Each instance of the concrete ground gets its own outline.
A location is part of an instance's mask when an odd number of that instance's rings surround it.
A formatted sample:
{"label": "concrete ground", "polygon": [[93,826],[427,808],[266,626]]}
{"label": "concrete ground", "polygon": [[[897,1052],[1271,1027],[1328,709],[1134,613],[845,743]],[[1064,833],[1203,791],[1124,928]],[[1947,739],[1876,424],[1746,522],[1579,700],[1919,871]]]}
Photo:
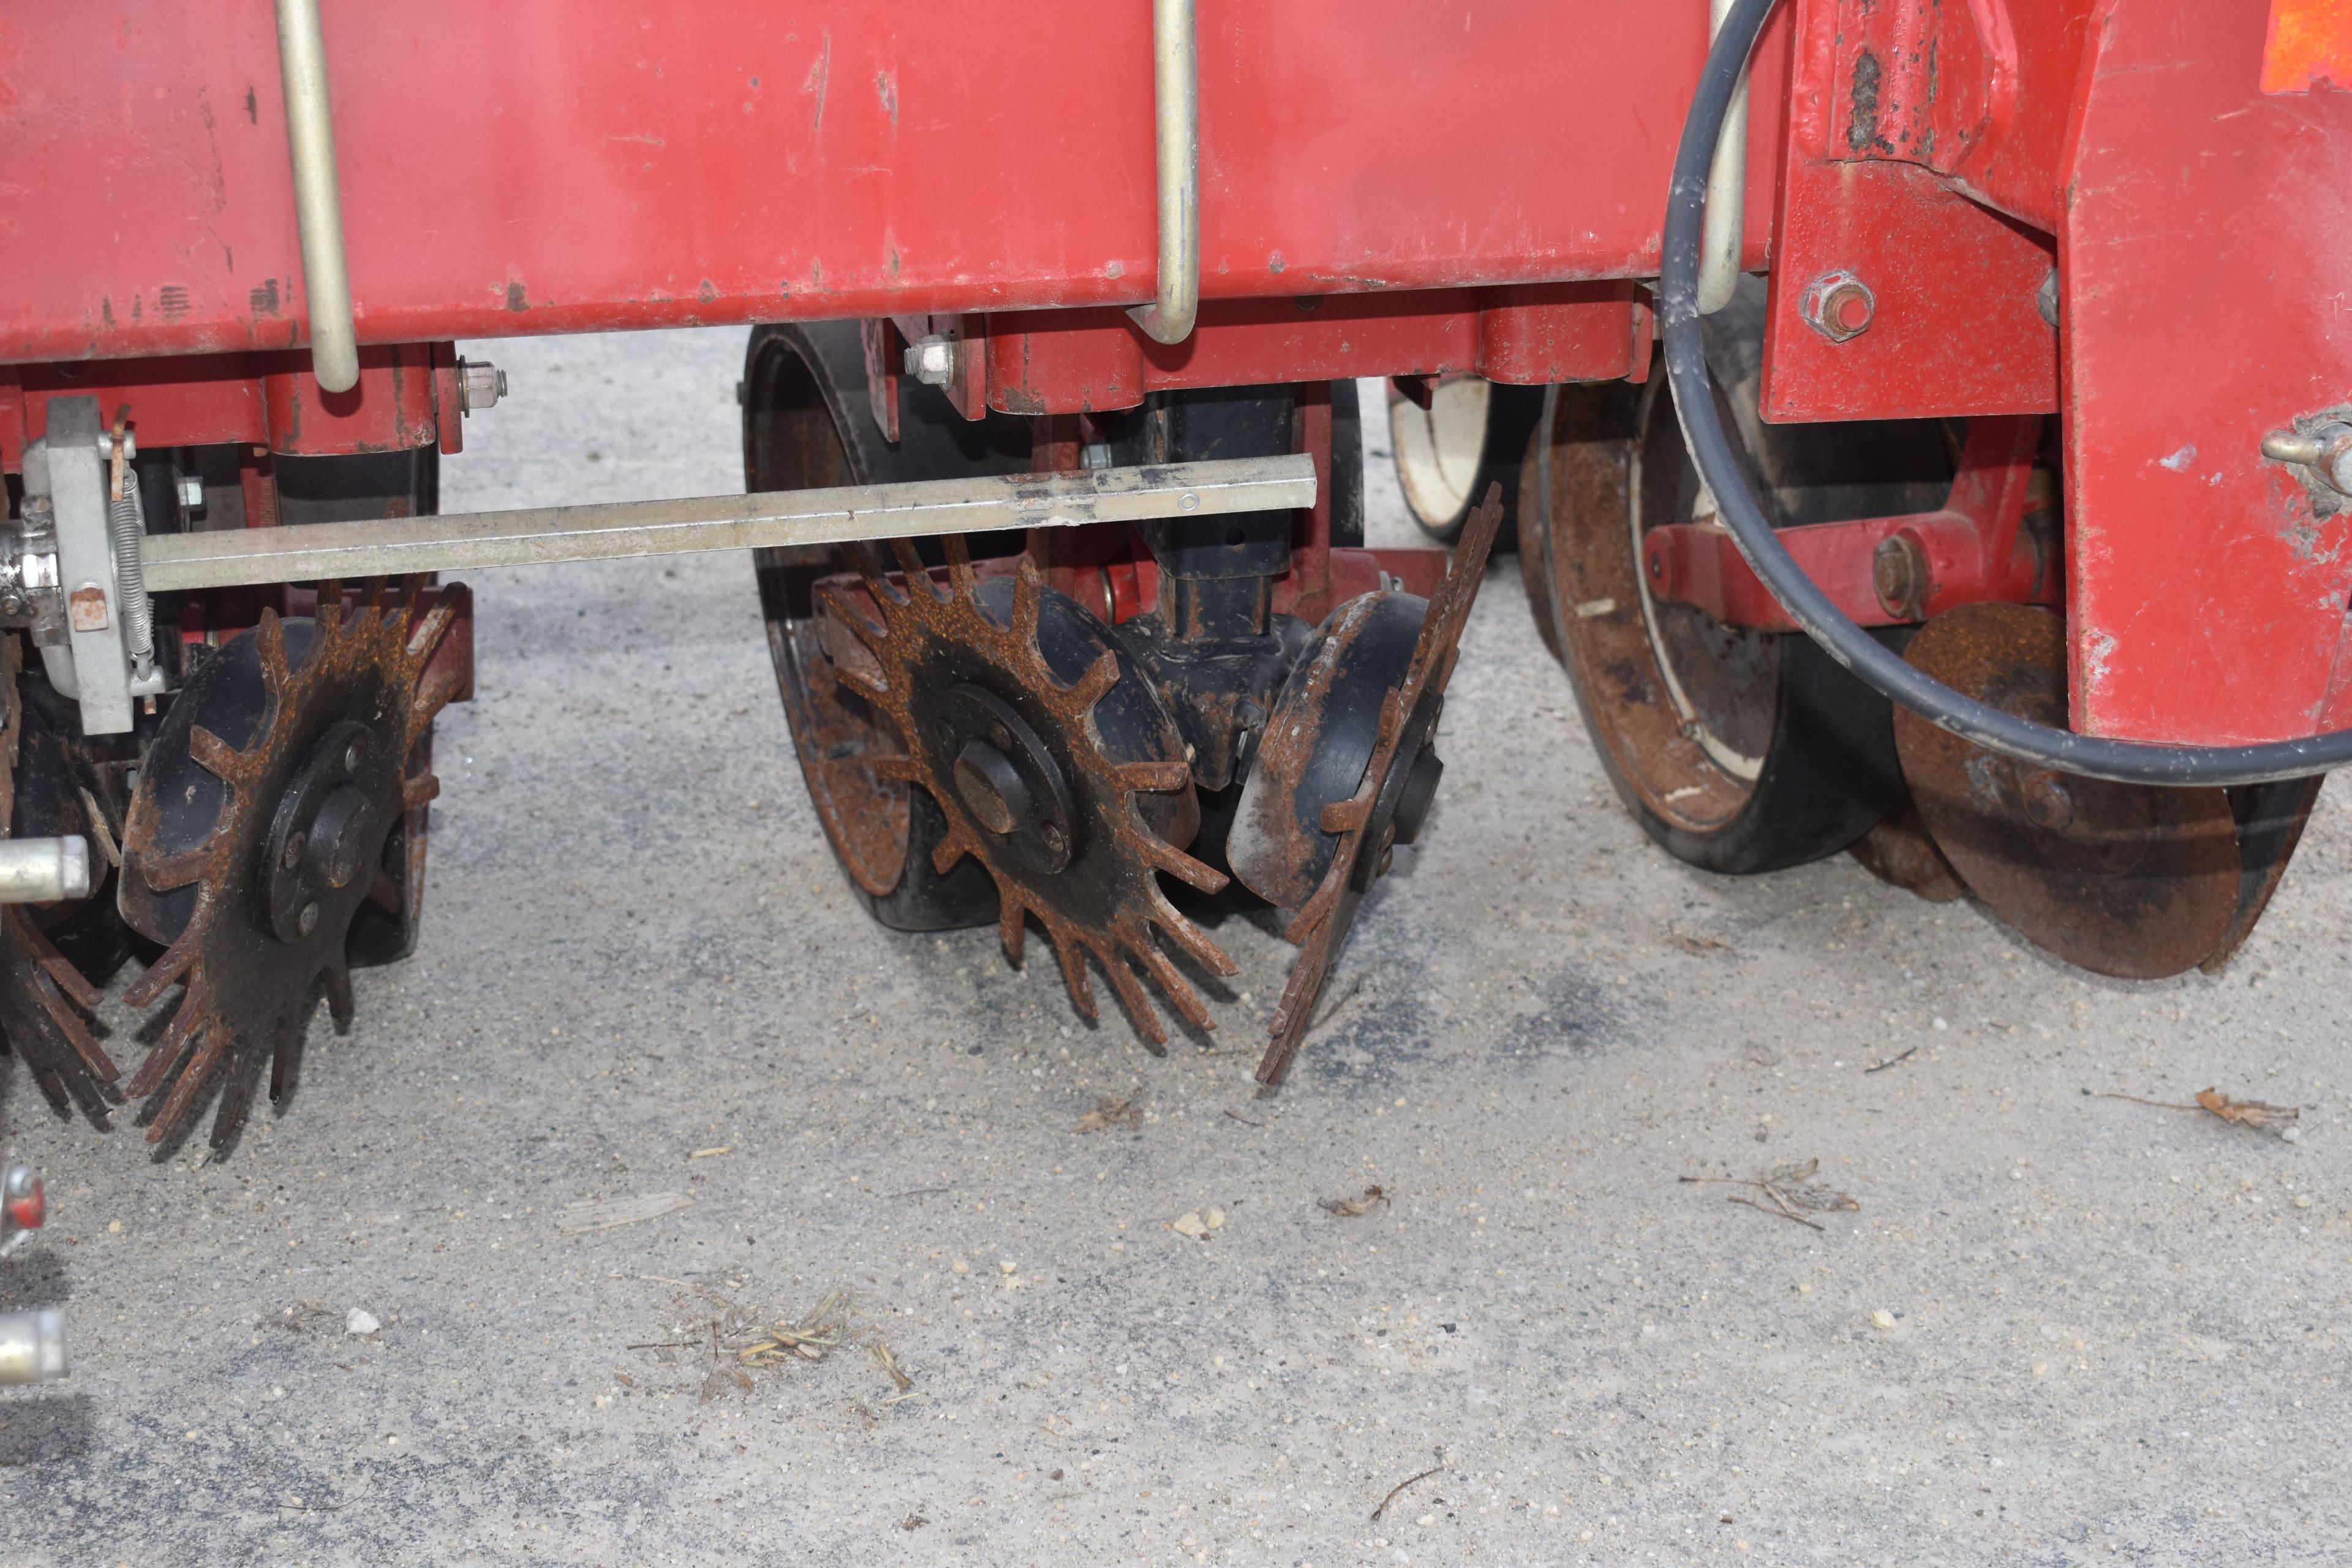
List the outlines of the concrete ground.
{"label": "concrete ground", "polygon": [[[2345,1308],[2352,1265],[2342,1011],[2352,818],[2330,794],[2266,922],[2225,975],[2117,984],[2048,963],[1972,905],[1919,904],[1842,859],[1759,880],[1716,879],[1654,851],[1612,797],[1506,561],[1486,584],[1447,714],[1448,775],[1428,832],[1369,906],[1291,1086],[1256,1099],[1249,1072],[1290,951],[1245,916],[1213,932],[1240,961],[1213,1037],[1154,1059],[1117,1014],[1084,1025],[1037,945],[1016,972],[989,930],[904,937],[871,924],[832,863],[798,781],[740,557],[491,573],[478,577],[480,697],[443,720],[428,926],[412,962],[361,974],[352,1034],[316,1023],[299,1097],[224,1163],[150,1163],[135,1131],[58,1123],[16,1089],[16,1147],[48,1173],[52,1226],[0,1274],[4,1304],[62,1303],[73,1340],[71,1380],[0,1397],[5,1563],[2326,1563],[2352,1558]],[[739,331],[488,345],[514,384],[446,474],[449,509],[735,489]],[[847,1292],[856,1342],[731,1377],[710,1348]],[[1809,1161],[1856,1205],[1789,1219],[1728,1201],[1754,1189],[1684,1183]],[[2177,1101],[2205,1087],[2305,1108],[2295,1142],[2087,1091]],[[1133,1100],[1139,1121],[1086,1131],[1100,1097]],[[1388,1200],[1352,1218],[1318,1206],[1379,1186]],[[582,1232],[631,1197],[660,1216]]]}

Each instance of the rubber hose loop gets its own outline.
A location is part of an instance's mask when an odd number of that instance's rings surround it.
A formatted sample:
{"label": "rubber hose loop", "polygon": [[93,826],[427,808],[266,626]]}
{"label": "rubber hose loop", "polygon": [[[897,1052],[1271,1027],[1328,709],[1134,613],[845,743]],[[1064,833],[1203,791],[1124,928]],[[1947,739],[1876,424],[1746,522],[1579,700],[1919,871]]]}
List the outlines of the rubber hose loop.
{"label": "rubber hose loop", "polygon": [[1689,451],[1718,504],[1719,516],[1744,558],[1794,621],[1834,658],[1879,692],[1941,728],[1989,751],[2063,773],[2130,784],[2204,787],[2247,784],[2308,776],[2352,763],[2352,730],[2254,745],[2172,746],[2085,735],[2019,719],[1937,682],[1868,636],[1805,575],[1759,508],[1715,406],[1703,348],[1696,293],[1705,205],[1714,151],[1738,78],[1776,0],[1738,0],[1710,50],[1676,152],[1668,199],[1658,303],[1669,383]]}

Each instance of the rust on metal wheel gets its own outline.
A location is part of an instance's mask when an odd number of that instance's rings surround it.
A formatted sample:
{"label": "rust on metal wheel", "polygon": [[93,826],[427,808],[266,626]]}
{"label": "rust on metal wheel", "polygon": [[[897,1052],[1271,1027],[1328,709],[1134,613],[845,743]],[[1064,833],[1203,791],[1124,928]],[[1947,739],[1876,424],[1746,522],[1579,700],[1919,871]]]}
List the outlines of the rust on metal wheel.
{"label": "rust on metal wheel", "polygon": [[437,795],[438,782],[420,763],[422,741],[436,713],[464,685],[462,668],[434,663],[435,651],[467,602],[462,585],[430,590],[413,579],[393,601],[380,581],[347,609],[339,584],[321,586],[316,617],[286,617],[265,610],[257,626],[227,641],[188,678],[149,750],[125,830],[121,904],[131,926],[167,948],[123,997],[132,1006],[152,1006],[182,987],[168,1024],[131,1080],[151,1142],[174,1142],[208,1090],[221,1090],[210,1142],[219,1152],[235,1142],[266,1069],[271,1100],[283,1105],[296,1086],[305,1026],[321,987],[339,1028],[352,1018],[348,935],[362,904],[404,914],[407,894],[384,864],[385,843],[403,818]]}
{"label": "rust on metal wheel", "polygon": [[[1897,741],[1912,795],[1937,845],[1974,893],[2028,940],[2075,965],[2121,978],[2158,978],[2197,967],[2221,952],[2239,919],[2245,870],[2231,795],[2221,788],[2171,788],[2126,784],[2061,773],[1984,751],[1906,710],[1896,716]],[[2067,722],[2065,627],[2060,616],[2039,607],[1980,603],[1938,615],[1910,642],[1908,661],[1955,689],[2035,722],[2063,727]]]}
{"label": "rust on metal wheel", "polygon": [[[1250,789],[1266,802],[1263,815],[1245,798],[1232,859],[1244,883],[1291,914],[1283,934],[1301,948],[1275,1012],[1255,1079],[1269,1089],[1284,1082],[1309,1026],[1311,1013],[1372,883],[1389,869],[1393,847],[1416,839],[1443,770],[1433,743],[1462,637],[1504,514],[1500,486],[1490,486],[1487,498],[1469,515],[1437,595],[1423,606],[1412,595],[1392,593],[1364,595],[1336,611],[1287,684],[1269,722]],[[1401,610],[1414,614],[1418,622],[1401,677],[1377,694],[1377,720],[1360,772],[1351,754],[1342,767],[1347,782],[1314,811],[1311,835],[1278,819],[1311,801],[1323,721],[1345,688],[1358,644],[1374,642],[1381,621]]]}
{"label": "rust on metal wheel", "polygon": [[1549,583],[1555,635],[1566,658],[1591,677],[1586,715],[1621,786],[1656,818],[1693,833],[1705,834],[1734,817],[1748,802],[1763,766],[1777,710],[1781,638],[1721,626],[1694,607],[1654,599],[1641,569],[1641,535],[1654,526],[1687,518],[1679,431],[1663,380],[1654,380],[1629,397],[1613,387],[1563,387],[1550,432],[1549,470],[1538,477],[1548,494]]}
{"label": "rust on metal wheel", "polygon": [[[110,1106],[121,1103],[118,1069],[96,1037],[91,1016],[100,1001],[99,990],[52,942],[29,906],[0,906],[0,1042],[20,1058],[47,1101],[61,1117],[77,1106],[92,1123],[104,1126]],[[0,633],[0,837],[13,834],[16,816],[16,779],[24,739],[20,639],[14,631]]]}
{"label": "rust on metal wheel", "polygon": [[879,780],[920,789],[947,824],[929,859],[940,876],[967,858],[982,866],[996,889],[1001,941],[1008,960],[1020,962],[1028,919],[1044,926],[1075,1005],[1090,1020],[1097,1014],[1087,961],[1099,964],[1139,1032],[1157,1047],[1167,1033],[1137,973],[1150,976],[1175,1013],[1200,1030],[1215,1026],[1205,1006],[1160,945],[1163,940],[1213,974],[1232,974],[1237,966],[1169,900],[1157,878],[1162,871],[1205,893],[1222,890],[1228,879],[1186,853],[1200,817],[1181,738],[1162,700],[1095,616],[1047,586],[1026,556],[1011,577],[981,578],[960,538],[948,538],[942,583],[907,541],[893,542],[900,572],[888,574],[870,546],[858,549],[859,584],[834,578],[818,584],[837,680],[884,718],[904,751],[871,763]]}

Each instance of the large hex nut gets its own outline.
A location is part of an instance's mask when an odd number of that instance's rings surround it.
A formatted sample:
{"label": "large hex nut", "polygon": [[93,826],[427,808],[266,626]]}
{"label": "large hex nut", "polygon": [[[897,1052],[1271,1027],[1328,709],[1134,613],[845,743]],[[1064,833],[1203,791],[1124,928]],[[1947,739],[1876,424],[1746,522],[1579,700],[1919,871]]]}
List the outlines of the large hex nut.
{"label": "large hex nut", "polygon": [[1800,302],[1801,316],[1811,329],[1832,342],[1844,342],[1867,330],[1874,313],[1874,296],[1864,281],[1853,273],[1840,268],[1817,277],[1805,288]]}

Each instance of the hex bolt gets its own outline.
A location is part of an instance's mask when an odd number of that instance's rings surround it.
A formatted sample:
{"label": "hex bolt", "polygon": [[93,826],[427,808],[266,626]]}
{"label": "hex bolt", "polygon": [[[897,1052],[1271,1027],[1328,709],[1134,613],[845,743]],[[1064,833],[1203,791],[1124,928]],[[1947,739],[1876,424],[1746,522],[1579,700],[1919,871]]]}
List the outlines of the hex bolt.
{"label": "hex bolt", "polygon": [[2038,313],[2052,329],[2056,329],[2060,323],[2059,274],[2056,268],[2053,267],[2035,293],[2035,305]]}
{"label": "hex bolt", "polygon": [[492,407],[508,394],[507,374],[491,363],[460,359],[458,363],[459,404],[461,412],[467,415]]}
{"label": "hex bolt", "polygon": [[308,839],[305,834],[298,830],[289,835],[281,852],[281,864],[289,870],[299,864],[308,846]]}
{"label": "hex bolt", "polygon": [[1920,618],[1930,579],[1929,566],[1919,541],[1910,534],[1897,533],[1882,540],[1873,553],[1873,583],[1881,608],[1889,615],[1907,621]]}
{"label": "hex bolt", "polygon": [[1869,288],[1852,272],[1841,269],[1822,274],[1805,288],[1800,301],[1801,315],[1807,324],[1831,342],[1844,342],[1868,329],[1874,314],[1874,297]]}
{"label": "hex bolt", "polygon": [[904,372],[924,384],[945,386],[953,379],[957,345],[944,335],[932,334],[922,337],[906,349],[904,356]]}
{"label": "hex bolt", "polygon": [[320,915],[320,909],[316,900],[305,903],[298,917],[298,926],[301,935],[307,937],[316,927]]}
{"label": "hex bolt", "polygon": [[2071,792],[2061,775],[2045,770],[2033,772],[2022,781],[2021,787],[2022,812],[2029,822],[2048,830],[2063,830],[2073,823],[2074,813],[2074,804]]}

